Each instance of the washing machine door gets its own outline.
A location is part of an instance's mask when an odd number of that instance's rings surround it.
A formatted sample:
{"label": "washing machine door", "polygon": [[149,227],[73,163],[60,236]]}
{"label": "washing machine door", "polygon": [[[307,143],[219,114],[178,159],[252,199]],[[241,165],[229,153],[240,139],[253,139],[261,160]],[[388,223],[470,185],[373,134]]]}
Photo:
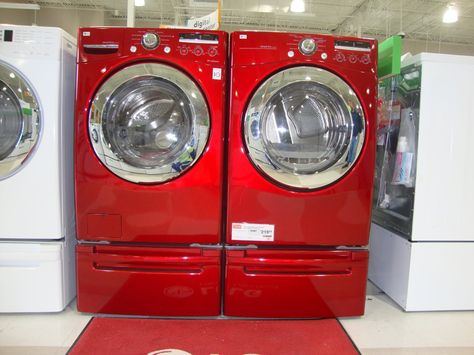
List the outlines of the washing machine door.
{"label": "washing machine door", "polygon": [[244,117],[244,139],[251,161],[264,176],[285,187],[300,189],[318,189],[333,183],[348,173],[360,154],[364,142],[365,132],[365,119],[360,102],[353,90],[343,79],[329,71],[317,67],[301,66],[283,70],[271,76],[260,85],[249,102]]}
{"label": "washing machine door", "polygon": [[102,163],[112,172],[123,179],[136,183],[161,183],[177,177],[192,167],[200,157],[207,143],[210,127],[209,111],[204,96],[193,80],[179,70],[167,65],[156,63],[141,63],[124,68],[108,78],[98,90],[92,102],[89,114],[89,135],[94,151]]}
{"label": "washing machine door", "polygon": [[41,129],[41,121],[39,101],[32,87],[23,75],[7,63],[0,61],[0,180],[10,177],[24,167],[32,156],[39,140]]}

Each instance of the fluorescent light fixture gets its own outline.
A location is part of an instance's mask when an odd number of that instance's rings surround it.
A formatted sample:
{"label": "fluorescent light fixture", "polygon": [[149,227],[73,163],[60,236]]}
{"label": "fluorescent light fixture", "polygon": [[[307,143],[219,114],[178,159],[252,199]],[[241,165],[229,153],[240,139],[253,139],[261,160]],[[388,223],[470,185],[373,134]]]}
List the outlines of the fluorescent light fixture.
{"label": "fluorescent light fixture", "polygon": [[458,21],[458,10],[455,5],[454,3],[449,3],[451,4],[448,4],[446,9],[443,15],[443,23],[454,23]]}
{"label": "fluorescent light fixture", "polygon": [[268,5],[262,4],[264,5],[257,5],[251,8],[250,7],[250,11],[255,12],[269,13],[274,12],[274,10],[273,6],[269,5]]}
{"label": "fluorescent light fixture", "polygon": [[305,5],[304,0],[292,0],[290,6],[290,10],[291,12],[300,13],[305,12]]}
{"label": "fluorescent light fixture", "polygon": [[37,4],[32,4],[16,3],[0,2],[0,8],[11,9],[33,10],[40,10],[40,6]]}
{"label": "fluorescent light fixture", "polygon": [[135,5],[135,6],[140,7],[145,6],[145,0],[136,0],[134,1]]}

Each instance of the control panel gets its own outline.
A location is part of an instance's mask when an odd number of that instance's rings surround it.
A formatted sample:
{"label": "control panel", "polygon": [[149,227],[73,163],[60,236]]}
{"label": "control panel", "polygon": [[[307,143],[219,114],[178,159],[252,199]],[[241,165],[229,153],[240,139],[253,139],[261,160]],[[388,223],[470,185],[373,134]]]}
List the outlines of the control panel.
{"label": "control panel", "polygon": [[35,27],[0,25],[0,48],[5,48],[4,52],[9,54],[9,56],[35,58],[45,58],[58,57],[60,54],[60,47],[58,44],[58,39],[61,35],[59,29],[53,28],[43,28]]}
{"label": "control panel", "polygon": [[259,63],[275,62],[277,60],[285,60],[307,62],[333,63],[344,66],[357,66],[369,69],[370,65],[376,62],[377,53],[375,40],[347,37],[339,37],[328,35],[320,35],[288,33],[236,32],[232,34],[232,49],[233,55],[239,57],[238,62],[242,65],[255,65]]}
{"label": "control panel", "polygon": [[105,29],[85,28],[81,30],[80,38],[80,45],[82,49],[81,60],[92,60],[99,59],[99,55],[109,55],[113,54],[116,56],[139,55],[153,55],[167,57],[184,57],[191,60],[214,63],[221,62],[226,57],[225,42],[225,34],[217,31],[201,31],[170,29],[159,29],[115,28]]}
{"label": "control panel", "polygon": [[[371,49],[370,43],[362,41],[348,40],[334,40],[334,47],[335,51],[334,56],[334,60],[339,63],[346,62],[353,64],[359,63],[366,64],[371,63],[370,55]],[[318,49],[318,45],[315,39],[311,38],[304,38],[298,43],[298,48],[301,53],[306,56],[312,56]],[[320,54],[322,59],[327,59],[327,53],[324,52]]]}

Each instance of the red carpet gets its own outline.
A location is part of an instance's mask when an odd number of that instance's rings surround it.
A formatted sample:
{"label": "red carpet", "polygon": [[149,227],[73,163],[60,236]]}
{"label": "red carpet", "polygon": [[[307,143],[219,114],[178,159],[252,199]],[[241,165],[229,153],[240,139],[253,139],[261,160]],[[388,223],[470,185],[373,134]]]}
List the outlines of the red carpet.
{"label": "red carpet", "polygon": [[151,319],[121,318],[94,318],[74,345],[68,354],[73,355],[85,354],[116,355],[126,354],[157,355],[245,355],[249,354],[256,355],[288,355],[293,354],[298,355],[329,354],[333,355],[358,354],[357,350],[337,320],[333,319],[297,321],[231,320],[173,320]]}

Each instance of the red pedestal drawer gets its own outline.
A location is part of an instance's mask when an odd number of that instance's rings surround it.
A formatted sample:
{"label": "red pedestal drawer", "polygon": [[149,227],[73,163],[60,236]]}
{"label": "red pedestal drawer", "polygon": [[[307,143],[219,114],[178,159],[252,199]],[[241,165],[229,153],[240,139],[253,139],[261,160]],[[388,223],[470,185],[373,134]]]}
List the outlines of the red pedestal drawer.
{"label": "red pedestal drawer", "polygon": [[307,251],[289,250],[285,251],[277,250],[227,250],[226,255],[226,273],[224,307],[224,315],[231,316],[273,318],[302,318],[348,316],[361,316],[364,312],[368,257],[368,251],[343,251],[337,250]]}
{"label": "red pedestal drawer", "polygon": [[77,262],[78,310],[85,312],[117,314],[170,316],[214,316],[220,313],[221,250],[190,248],[168,248],[78,245],[76,250]]}

